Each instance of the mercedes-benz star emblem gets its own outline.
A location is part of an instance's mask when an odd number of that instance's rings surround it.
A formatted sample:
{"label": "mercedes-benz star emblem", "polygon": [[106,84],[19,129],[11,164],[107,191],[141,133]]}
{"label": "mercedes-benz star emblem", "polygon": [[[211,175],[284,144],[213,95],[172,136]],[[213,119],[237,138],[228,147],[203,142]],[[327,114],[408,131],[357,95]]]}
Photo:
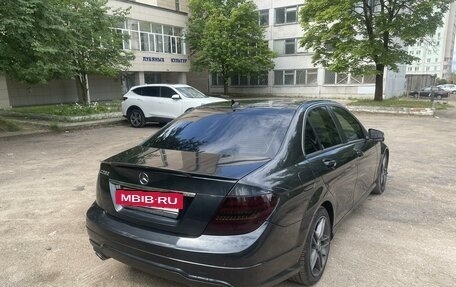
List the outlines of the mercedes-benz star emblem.
{"label": "mercedes-benz star emblem", "polygon": [[144,172],[141,172],[139,175],[139,182],[143,185],[144,185],[148,184],[149,180],[149,176]]}

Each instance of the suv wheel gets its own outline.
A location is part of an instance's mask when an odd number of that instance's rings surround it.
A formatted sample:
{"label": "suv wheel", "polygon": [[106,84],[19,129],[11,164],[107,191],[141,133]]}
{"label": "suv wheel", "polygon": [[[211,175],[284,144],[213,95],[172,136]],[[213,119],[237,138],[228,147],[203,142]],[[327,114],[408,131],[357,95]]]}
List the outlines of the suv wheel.
{"label": "suv wheel", "polygon": [[140,109],[132,109],[128,114],[128,119],[132,127],[136,128],[140,128],[144,126],[145,124],[145,117],[143,113]]}

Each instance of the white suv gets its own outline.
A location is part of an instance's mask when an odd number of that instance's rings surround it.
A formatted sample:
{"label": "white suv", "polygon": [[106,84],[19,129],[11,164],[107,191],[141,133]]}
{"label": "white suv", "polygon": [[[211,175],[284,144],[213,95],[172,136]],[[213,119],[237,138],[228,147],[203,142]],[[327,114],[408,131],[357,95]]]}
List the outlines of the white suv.
{"label": "white suv", "polygon": [[146,122],[168,122],[190,109],[204,104],[227,101],[223,99],[214,97],[208,97],[193,87],[183,84],[145,84],[147,85],[134,86],[123,96],[121,105],[123,116],[127,118],[132,126],[136,128],[143,127]]}

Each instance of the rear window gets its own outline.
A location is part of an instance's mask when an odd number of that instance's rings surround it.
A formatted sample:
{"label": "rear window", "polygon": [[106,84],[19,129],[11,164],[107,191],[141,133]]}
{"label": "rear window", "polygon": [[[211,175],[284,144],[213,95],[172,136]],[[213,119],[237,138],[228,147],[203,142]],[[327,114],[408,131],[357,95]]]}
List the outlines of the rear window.
{"label": "rear window", "polygon": [[198,109],[184,115],[175,121],[165,129],[161,130],[144,143],[145,146],[166,149],[188,151],[213,153],[225,156],[254,156],[270,158],[274,156],[278,151],[282,143],[295,111],[294,109],[280,108],[248,108],[248,109],[232,111],[221,110],[217,111],[204,109]]}

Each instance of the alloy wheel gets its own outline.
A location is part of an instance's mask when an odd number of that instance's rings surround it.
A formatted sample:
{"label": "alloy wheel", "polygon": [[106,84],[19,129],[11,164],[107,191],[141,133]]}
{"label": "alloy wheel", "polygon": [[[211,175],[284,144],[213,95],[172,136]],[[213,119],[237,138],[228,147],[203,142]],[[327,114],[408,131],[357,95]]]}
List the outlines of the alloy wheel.
{"label": "alloy wheel", "polygon": [[130,122],[133,127],[141,127],[143,124],[143,116],[141,112],[137,110],[133,110],[130,115],[129,120],[130,118]]}
{"label": "alloy wheel", "polygon": [[326,264],[329,251],[330,237],[330,228],[328,218],[322,215],[318,220],[313,233],[311,241],[310,260],[310,268],[313,276],[320,276],[323,271]]}
{"label": "alloy wheel", "polygon": [[387,173],[387,157],[385,156],[383,156],[381,169],[380,174],[380,186],[382,190],[384,190],[386,185],[388,171]]}

